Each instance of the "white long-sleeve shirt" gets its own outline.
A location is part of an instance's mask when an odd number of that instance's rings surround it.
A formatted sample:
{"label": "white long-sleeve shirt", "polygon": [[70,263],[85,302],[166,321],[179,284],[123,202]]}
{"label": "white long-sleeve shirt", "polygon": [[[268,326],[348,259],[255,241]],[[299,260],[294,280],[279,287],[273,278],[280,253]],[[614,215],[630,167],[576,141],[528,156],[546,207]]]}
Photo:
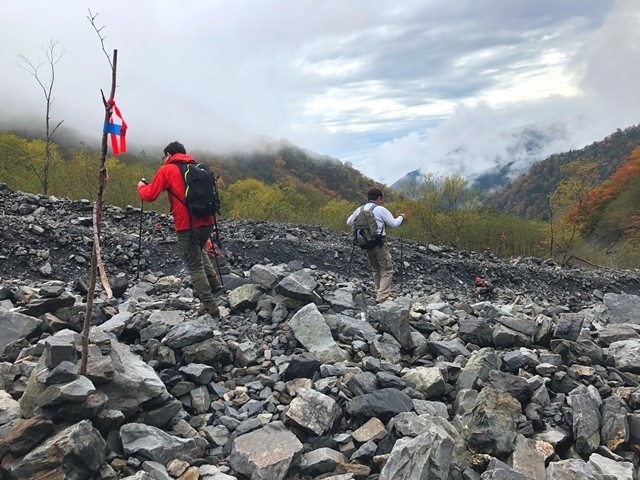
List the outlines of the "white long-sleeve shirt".
{"label": "white long-sleeve shirt", "polygon": [[[395,218],[393,216],[390,211],[383,206],[379,205],[372,201],[365,204],[364,207],[367,210],[376,207],[373,211],[373,214],[376,220],[377,226],[377,235],[386,235],[385,225],[389,225],[392,227],[398,227],[403,223],[403,218],[401,215]],[[358,207],[347,220],[347,225],[353,225],[361,207]]]}

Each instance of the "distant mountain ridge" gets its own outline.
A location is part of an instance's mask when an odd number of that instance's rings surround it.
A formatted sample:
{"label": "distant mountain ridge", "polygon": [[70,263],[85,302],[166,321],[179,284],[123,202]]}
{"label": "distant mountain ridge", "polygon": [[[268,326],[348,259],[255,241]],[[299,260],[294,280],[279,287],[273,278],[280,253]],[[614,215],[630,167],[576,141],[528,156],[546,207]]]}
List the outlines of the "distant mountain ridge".
{"label": "distant mountain ridge", "polygon": [[[461,175],[469,181],[469,186],[479,189],[486,193],[495,192],[517,176],[528,171],[534,163],[548,158],[551,154],[566,151],[571,144],[567,137],[566,126],[559,124],[527,125],[510,129],[495,131],[485,136],[480,132],[477,139],[472,142],[468,140],[460,140],[459,144],[437,160],[437,163],[458,166]],[[391,186],[396,189],[419,182],[421,176],[428,173],[428,166],[408,173]],[[465,169],[471,172],[465,174]]]}
{"label": "distant mountain ridge", "polygon": [[534,164],[528,172],[522,174],[499,190],[488,199],[487,204],[501,211],[528,218],[548,219],[548,199],[550,194],[555,191],[561,179],[560,168],[572,161],[577,160],[593,162],[597,164],[597,174],[600,181],[606,180],[626,161],[633,150],[640,145],[640,124],[623,130],[619,129],[602,140],[593,143],[581,149],[552,155],[544,160]]}

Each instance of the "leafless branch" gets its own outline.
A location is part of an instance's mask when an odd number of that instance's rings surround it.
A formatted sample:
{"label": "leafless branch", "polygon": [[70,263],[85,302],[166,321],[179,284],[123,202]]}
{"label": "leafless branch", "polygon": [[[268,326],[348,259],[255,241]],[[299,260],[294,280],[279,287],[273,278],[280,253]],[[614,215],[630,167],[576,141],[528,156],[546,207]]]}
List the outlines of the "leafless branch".
{"label": "leafless branch", "polygon": [[53,135],[61,125],[62,124],[64,120],[61,121],[55,126],[51,132],[50,136],[54,136]]}
{"label": "leafless branch", "polygon": [[55,80],[55,67],[65,53],[64,47],[59,47],[59,41],[50,40],[47,44],[43,45],[41,49],[45,56],[46,62],[50,69],[50,75],[48,83],[42,77],[40,71],[45,62],[40,57],[36,63],[22,54],[18,55],[18,66],[34,77],[41,88],[46,99],[50,105],[53,103],[52,91]]}
{"label": "leafless branch", "polygon": [[87,18],[96,32],[99,38],[101,45],[102,50],[108,60],[110,66],[113,71],[113,64],[111,58],[111,56],[107,53],[104,42],[107,36],[103,36],[102,31],[105,27],[104,26],[98,27],[95,21],[98,15],[98,14],[93,15],[90,9],[88,9],[89,14]]}

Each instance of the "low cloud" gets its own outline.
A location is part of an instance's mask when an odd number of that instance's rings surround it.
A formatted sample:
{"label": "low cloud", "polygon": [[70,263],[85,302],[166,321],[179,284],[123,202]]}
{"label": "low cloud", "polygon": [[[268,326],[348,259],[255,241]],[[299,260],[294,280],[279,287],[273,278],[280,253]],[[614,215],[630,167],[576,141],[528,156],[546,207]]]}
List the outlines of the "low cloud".
{"label": "low cloud", "polygon": [[[366,175],[389,184],[415,169],[472,176],[505,160],[524,165],[544,155],[583,146],[638,121],[637,93],[640,4],[633,0],[507,2],[503,0],[474,0],[389,3],[385,0],[269,1],[248,0],[242,3],[193,0],[184,5],[166,0],[104,3],[67,0],[63,6],[52,0],[1,3],[0,60],[5,88],[0,91],[1,121],[43,116],[43,100],[35,80],[15,64],[18,53],[37,59],[40,45],[53,38],[67,50],[57,67],[53,119],[94,138],[100,133],[103,113],[99,89],[108,90],[111,74],[97,36],[87,21],[87,5],[98,15],[97,24],[104,27],[105,49],[119,48],[117,100],[128,122],[131,143],[160,149],[167,141],[178,139],[198,150],[253,148],[265,138],[284,139],[315,152],[348,161]],[[519,148],[519,140],[531,138],[532,131],[547,142],[534,152]]]}

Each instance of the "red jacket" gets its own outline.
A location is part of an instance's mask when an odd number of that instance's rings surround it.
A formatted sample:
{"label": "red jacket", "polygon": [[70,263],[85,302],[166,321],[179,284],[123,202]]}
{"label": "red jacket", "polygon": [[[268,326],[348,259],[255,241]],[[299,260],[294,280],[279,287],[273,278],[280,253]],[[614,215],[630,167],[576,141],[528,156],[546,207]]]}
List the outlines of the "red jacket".
{"label": "red jacket", "polygon": [[[167,190],[171,192],[168,196],[170,202],[172,215],[174,219],[175,231],[182,231],[190,229],[189,211],[183,203],[184,199],[185,186],[181,171],[178,164],[183,164],[196,163],[195,159],[189,155],[178,153],[166,159],[155,175],[151,183],[147,185],[139,185],[138,188],[139,197],[144,201],[149,202],[155,201],[162,191]],[[213,225],[214,221],[213,216],[205,217],[197,217],[193,216],[191,220],[191,226],[195,228],[203,226]],[[176,200],[176,196],[182,201]]]}

